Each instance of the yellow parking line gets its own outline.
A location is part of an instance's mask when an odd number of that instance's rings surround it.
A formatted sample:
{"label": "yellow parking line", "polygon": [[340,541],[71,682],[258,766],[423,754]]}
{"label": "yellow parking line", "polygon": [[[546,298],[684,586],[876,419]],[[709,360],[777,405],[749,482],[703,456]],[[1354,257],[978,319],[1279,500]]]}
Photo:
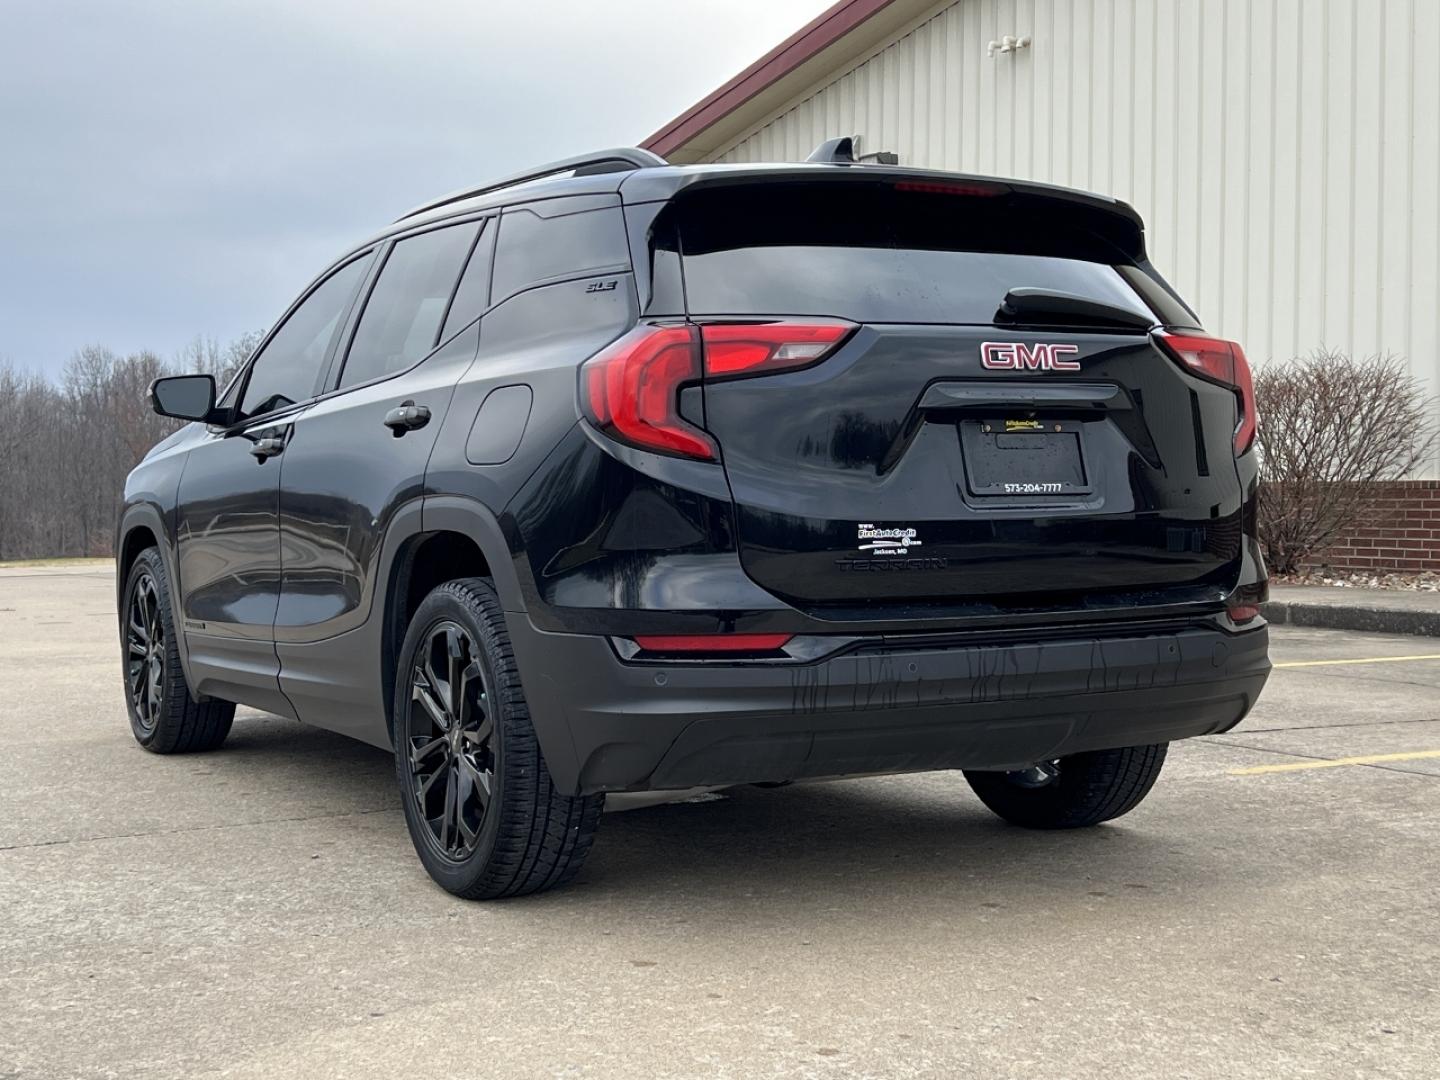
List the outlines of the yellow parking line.
{"label": "yellow parking line", "polygon": [[1333,665],[1343,665],[1402,662],[1432,660],[1440,660],[1440,654],[1422,654],[1420,655],[1396,656],[1372,658],[1319,660],[1275,663],[1274,668],[1296,668]]}
{"label": "yellow parking line", "polygon": [[1339,767],[1343,766],[1376,764],[1411,760],[1440,758],[1440,749],[1421,751],[1384,754],[1256,766],[1229,771],[1231,776],[1254,775]]}

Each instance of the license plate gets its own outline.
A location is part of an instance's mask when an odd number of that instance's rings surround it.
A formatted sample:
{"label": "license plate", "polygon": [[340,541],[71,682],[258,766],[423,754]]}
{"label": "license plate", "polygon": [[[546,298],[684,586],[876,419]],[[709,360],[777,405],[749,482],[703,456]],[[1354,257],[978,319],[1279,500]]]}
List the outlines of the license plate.
{"label": "license plate", "polygon": [[1077,422],[1001,419],[961,423],[960,434],[967,481],[972,494],[984,496],[1060,496],[1084,494],[1091,490],[1085,468],[1082,444],[1082,425]]}

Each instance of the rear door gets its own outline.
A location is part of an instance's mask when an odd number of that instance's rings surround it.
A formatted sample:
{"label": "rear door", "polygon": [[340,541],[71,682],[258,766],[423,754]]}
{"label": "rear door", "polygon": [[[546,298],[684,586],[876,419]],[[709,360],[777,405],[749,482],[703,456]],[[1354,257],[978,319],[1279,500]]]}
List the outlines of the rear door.
{"label": "rear door", "polygon": [[[675,203],[689,316],[702,323],[854,324],[846,337],[817,363],[725,371],[708,352],[703,422],[719,443],[736,510],[742,565],[758,584],[798,605],[973,604],[981,610],[1130,600],[1157,603],[1217,596],[1236,581],[1240,557],[1241,488],[1232,452],[1238,405],[1234,389],[1192,375],[1158,346],[1148,327],[1194,318],[1125,253],[1126,238],[1099,211],[987,184],[869,180],[736,186],[682,195]],[[1008,317],[1001,309],[1012,289],[1057,294],[1079,314],[1029,309]]]}
{"label": "rear door", "polygon": [[325,395],[295,421],[280,477],[279,514],[282,573],[274,631],[282,666],[281,685],[304,721],[356,734],[370,719],[378,697],[354,670],[354,651],[345,649],[340,639],[363,626],[371,616],[386,532],[397,512],[421,498],[425,468],[458,378],[474,359],[478,338],[472,317],[448,317],[454,306],[475,303],[464,289],[456,296],[463,269],[473,262],[482,276],[488,273],[489,250],[481,243],[485,222],[473,220],[431,229],[400,238],[384,250],[335,359]]}

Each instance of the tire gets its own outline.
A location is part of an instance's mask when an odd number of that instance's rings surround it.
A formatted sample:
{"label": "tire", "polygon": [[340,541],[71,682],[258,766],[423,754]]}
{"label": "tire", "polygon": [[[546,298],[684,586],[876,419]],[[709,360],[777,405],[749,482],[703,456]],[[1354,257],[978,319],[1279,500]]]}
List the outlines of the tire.
{"label": "tire", "polygon": [[476,900],[532,894],[564,885],[578,873],[592,845],[604,802],[604,795],[569,797],[556,791],[534,733],[499,600],[487,579],[471,578],[441,584],[426,597],[412,619],[397,661],[393,712],[396,773],[409,834],[422,863],[438,885],[461,898]]}
{"label": "tire", "polygon": [[196,699],[190,692],[180,660],[168,575],[159,552],[152,546],[139,554],[126,577],[121,620],[122,673],[132,733],[142,748],[159,755],[217,750],[224,742],[232,726],[235,704],[217,698]]}
{"label": "tire", "polygon": [[1066,829],[1088,827],[1116,818],[1135,808],[1151,790],[1164,764],[1168,743],[1076,754],[1053,763],[1059,772],[1052,781],[1036,788],[1018,782],[1014,773],[966,771],[965,777],[978,797],[994,813],[1012,824],[1035,829]]}

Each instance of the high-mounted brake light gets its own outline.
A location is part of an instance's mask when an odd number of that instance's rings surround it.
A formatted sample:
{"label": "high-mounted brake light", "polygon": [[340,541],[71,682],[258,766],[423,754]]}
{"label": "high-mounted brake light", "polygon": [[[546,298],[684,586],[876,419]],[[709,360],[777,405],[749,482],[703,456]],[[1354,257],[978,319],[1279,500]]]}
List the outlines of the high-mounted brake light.
{"label": "high-mounted brake light", "polygon": [[1231,388],[1237,396],[1239,417],[1234,433],[1233,445],[1237,456],[1249,450],[1255,436],[1257,421],[1252,373],[1242,348],[1238,343],[1203,335],[1179,334],[1160,330],[1155,336],[1167,351],[1190,371]]}
{"label": "high-mounted brake light", "polygon": [[837,320],[808,322],[782,322],[747,324],[712,323],[702,326],[701,333],[704,346],[704,369],[707,379],[767,373],[807,366],[821,359],[854,329],[854,324]]}
{"label": "high-mounted brake light", "polygon": [[930,194],[939,194],[978,197],[991,197],[1005,194],[1010,190],[1006,185],[981,182],[963,182],[909,180],[895,182],[893,186],[896,191]]}
{"label": "high-mounted brake light", "polygon": [[781,649],[794,635],[784,633],[676,635],[639,635],[632,639],[644,650],[649,652],[681,654],[772,652]]}
{"label": "high-mounted brake light", "polygon": [[585,363],[581,369],[581,400],[590,420],[603,431],[622,442],[653,452],[713,461],[718,459],[718,449],[709,435],[679,415],[679,394],[687,383],[698,383],[701,377],[701,358],[697,327],[642,325],[626,334]]}

